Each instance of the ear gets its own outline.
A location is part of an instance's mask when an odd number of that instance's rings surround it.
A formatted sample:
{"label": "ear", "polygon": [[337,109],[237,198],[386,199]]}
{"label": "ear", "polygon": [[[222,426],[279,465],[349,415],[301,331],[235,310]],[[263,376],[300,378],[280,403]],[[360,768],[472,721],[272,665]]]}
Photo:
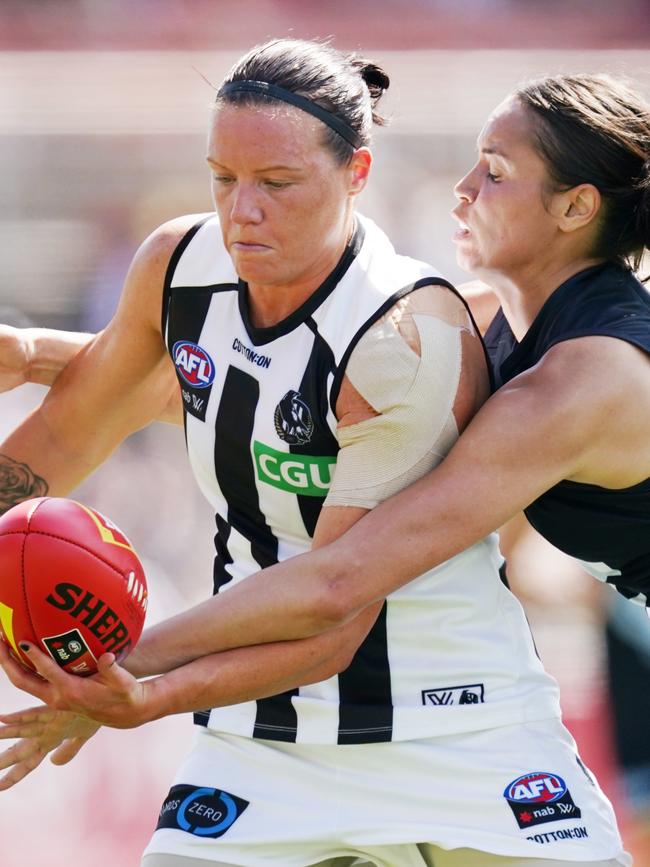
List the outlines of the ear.
{"label": "ear", "polygon": [[354,152],[348,167],[349,176],[348,193],[351,196],[356,196],[364,189],[368,179],[373,158],[370,150],[366,147],[361,147]]}
{"label": "ear", "polygon": [[571,232],[585,227],[594,221],[600,211],[602,200],[600,192],[594,185],[584,183],[559,194],[553,208],[553,212],[557,218],[560,231]]}

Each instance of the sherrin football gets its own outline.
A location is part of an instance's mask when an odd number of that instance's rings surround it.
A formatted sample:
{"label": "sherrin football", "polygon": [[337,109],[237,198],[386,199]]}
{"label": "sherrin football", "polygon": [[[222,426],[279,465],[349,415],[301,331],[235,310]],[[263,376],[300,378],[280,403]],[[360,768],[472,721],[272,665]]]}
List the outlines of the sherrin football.
{"label": "sherrin football", "polygon": [[97,671],[96,661],[103,653],[113,652],[119,660],[124,658],[140,637],[147,607],[147,586],[142,566],[130,542],[117,526],[98,512],[71,499],[42,497],[25,501],[6,512],[0,519],[0,630],[4,641],[19,661],[28,668],[34,668],[19,646],[20,641],[29,641],[51,656],[62,668],[73,674],[86,676]]}

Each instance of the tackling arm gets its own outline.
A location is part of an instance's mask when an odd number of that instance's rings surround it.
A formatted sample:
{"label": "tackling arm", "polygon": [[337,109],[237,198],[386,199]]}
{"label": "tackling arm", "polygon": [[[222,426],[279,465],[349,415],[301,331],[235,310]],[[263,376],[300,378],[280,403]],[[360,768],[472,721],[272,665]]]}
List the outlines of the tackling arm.
{"label": "tackling arm", "polygon": [[[407,582],[480,541],[562,479],[614,487],[630,486],[650,475],[650,444],[647,437],[650,415],[647,381],[649,358],[629,344],[607,337],[589,337],[562,343],[550,350],[538,366],[510,382],[487,401],[442,463],[429,474],[375,508],[337,540],[319,549],[265,569],[227,592],[153,629],[127,663],[138,675],[152,671],[178,626],[191,639],[184,651],[193,656],[214,649],[309,636],[337,627]],[[184,653],[180,645],[171,652]]]}

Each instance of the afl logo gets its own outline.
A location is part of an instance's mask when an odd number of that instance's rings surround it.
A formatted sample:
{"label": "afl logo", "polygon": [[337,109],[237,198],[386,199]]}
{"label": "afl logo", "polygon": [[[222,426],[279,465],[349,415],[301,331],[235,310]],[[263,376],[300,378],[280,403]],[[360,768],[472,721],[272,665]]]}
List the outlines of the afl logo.
{"label": "afl logo", "polygon": [[518,778],[507,786],[504,792],[504,796],[508,801],[529,804],[541,804],[555,802],[567,793],[567,787],[562,777],[545,772],[534,772]]}
{"label": "afl logo", "polygon": [[284,396],[277,406],[274,412],[274,422],[277,435],[280,439],[289,444],[304,444],[310,442],[314,428],[314,424],[310,410],[297,391],[289,390]]}
{"label": "afl logo", "polygon": [[197,344],[187,341],[178,341],[173,345],[172,355],[174,363],[182,379],[191,386],[195,388],[206,388],[212,384],[215,374],[215,365],[208,353]]}

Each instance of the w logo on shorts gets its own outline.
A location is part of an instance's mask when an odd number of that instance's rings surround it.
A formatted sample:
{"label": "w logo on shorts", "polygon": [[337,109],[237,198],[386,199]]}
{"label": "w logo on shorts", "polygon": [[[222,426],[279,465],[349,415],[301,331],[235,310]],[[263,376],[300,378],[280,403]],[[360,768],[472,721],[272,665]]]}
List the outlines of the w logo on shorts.
{"label": "w logo on shorts", "polygon": [[482,704],[484,701],[484,686],[482,683],[424,690],[422,692],[422,702],[425,705],[438,706],[444,706],[470,704]]}
{"label": "w logo on shorts", "polygon": [[248,806],[249,802],[234,795],[218,789],[185,785],[177,785],[172,787],[161,809],[156,829],[167,828],[182,830],[193,835],[208,838],[217,838],[225,834]]}

